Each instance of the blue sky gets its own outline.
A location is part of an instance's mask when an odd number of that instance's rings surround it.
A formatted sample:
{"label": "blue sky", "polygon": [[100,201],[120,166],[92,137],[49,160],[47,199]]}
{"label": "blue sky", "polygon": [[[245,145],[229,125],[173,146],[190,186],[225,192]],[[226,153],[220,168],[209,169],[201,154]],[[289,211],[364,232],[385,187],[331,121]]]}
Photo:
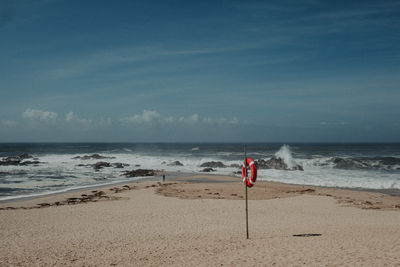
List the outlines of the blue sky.
{"label": "blue sky", "polygon": [[161,142],[400,142],[400,3],[395,1],[88,1],[39,0],[35,1],[16,1],[2,0],[0,6],[0,142],[50,141]]}

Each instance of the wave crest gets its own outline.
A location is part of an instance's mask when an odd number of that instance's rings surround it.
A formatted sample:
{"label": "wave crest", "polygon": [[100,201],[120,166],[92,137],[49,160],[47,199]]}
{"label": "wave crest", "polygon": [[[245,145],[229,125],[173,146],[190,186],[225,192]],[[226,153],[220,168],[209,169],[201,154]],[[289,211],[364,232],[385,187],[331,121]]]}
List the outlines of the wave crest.
{"label": "wave crest", "polygon": [[297,165],[294,159],[293,158],[290,146],[285,144],[280,149],[280,150],[275,153],[275,157],[283,159],[286,164],[289,168],[292,168]]}

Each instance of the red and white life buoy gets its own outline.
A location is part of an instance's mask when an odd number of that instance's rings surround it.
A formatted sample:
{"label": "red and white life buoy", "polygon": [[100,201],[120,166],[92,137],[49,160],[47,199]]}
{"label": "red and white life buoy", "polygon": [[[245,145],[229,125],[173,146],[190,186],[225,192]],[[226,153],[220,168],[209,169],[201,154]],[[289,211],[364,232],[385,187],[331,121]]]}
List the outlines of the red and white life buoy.
{"label": "red and white life buoy", "polygon": [[[252,158],[246,158],[246,161],[243,162],[242,169],[242,175],[243,183],[247,184],[248,187],[252,187],[255,183],[257,178],[257,170],[254,162]],[[251,174],[249,178],[248,176],[246,180],[246,164],[249,168],[250,166]]]}

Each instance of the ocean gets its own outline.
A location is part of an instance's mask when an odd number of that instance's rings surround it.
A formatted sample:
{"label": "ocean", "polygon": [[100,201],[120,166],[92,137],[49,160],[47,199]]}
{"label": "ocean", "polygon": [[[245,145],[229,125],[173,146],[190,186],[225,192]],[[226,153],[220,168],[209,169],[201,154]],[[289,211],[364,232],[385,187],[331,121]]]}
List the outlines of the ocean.
{"label": "ocean", "polygon": [[[99,143],[1,143],[0,147],[0,161],[4,163],[8,157],[25,155],[19,164],[0,164],[0,201],[7,201],[27,197],[31,197],[66,191],[93,186],[147,179],[142,177],[128,178],[122,175],[124,171],[139,169],[149,169],[162,170],[167,172],[194,173],[200,173],[203,168],[199,166],[204,162],[217,161],[221,162],[228,167],[222,168],[215,168],[214,174],[231,175],[239,170],[237,166],[230,166],[241,164],[244,158],[244,145],[236,143]],[[363,189],[377,189],[400,190],[400,144],[301,144],[251,143],[246,145],[246,154],[255,160],[281,157],[288,166],[301,165],[305,171],[295,171],[271,169],[258,169],[258,180],[273,181],[296,184]],[[111,165],[96,170],[93,165],[99,162],[105,162]],[[84,156],[96,154],[106,158],[96,159],[85,159]],[[178,160],[183,166],[170,164]]]}

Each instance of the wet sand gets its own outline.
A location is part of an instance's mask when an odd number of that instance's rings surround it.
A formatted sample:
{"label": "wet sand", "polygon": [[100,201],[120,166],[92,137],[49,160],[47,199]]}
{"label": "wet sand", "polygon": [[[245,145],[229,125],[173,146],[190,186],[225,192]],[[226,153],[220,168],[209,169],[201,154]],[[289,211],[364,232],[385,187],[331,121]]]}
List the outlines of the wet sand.
{"label": "wet sand", "polygon": [[18,265],[29,266],[42,266],[65,265],[72,266],[161,266],[200,266],[243,265],[247,266],[296,265],[397,265],[400,261],[400,197],[371,192],[293,185],[269,182],[259,182],[249,190],[249,218],[250,240],[245,238],[244,186],[237,177],[205,175],[196,175],[188,177],[178,177],[165,182],[146,181],[55,195],[24,201],[0,204],[0,266]]}

